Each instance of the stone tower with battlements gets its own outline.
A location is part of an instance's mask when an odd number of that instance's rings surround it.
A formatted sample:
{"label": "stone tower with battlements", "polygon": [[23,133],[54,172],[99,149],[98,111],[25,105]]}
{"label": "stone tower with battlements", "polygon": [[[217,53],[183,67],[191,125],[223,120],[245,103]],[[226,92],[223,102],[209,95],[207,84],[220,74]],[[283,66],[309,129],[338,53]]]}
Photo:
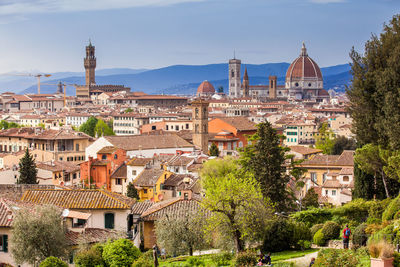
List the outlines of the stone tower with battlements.
{"label": "stone tower with battlements", "polygon": [[96,84],[95,79],[96,58],[95,55],[95,46],[92,45],[90,40],[89,39],[89,44],[90,45],[86,46],[86,56],[84,59],[84,63],[86,82],[86,86]]}
{"label": "stone tower with battlements", "polygon": [[229,60],[229,97],[233,98],[237,98],[241,97],[241,77],[240,73],[241,64],[241,60],[235,58]]}
{"label": "stone tower with battlements", "polygon": [[194,145],[199,148],[204,152],[202,153],[208,154],[208,110],[209,102],[201,99],[197,99],[191,103],[192,109],[193,115],[192,113],[193,130],[192,137]]}

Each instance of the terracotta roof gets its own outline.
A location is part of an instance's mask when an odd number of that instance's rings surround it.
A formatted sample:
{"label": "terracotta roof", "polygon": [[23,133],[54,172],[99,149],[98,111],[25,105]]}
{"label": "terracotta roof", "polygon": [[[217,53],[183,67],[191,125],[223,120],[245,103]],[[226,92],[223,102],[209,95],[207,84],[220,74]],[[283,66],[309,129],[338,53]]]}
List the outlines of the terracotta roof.
{"label": "terracotta roof", "polygon": [[218,118],[220,119],[226,123],[228,123],[239,131],[250,131],[257,130],[256,124],[255,123],[248,120],[247,118],[243,117],[222,117]]}
{"label": "terracotta roof", "polygon": [[68,245],[72,246],[73,245],[77,245],[82,244],[82,240],[83,241],[88,244],[93,243],[98,243],[105,242],[111,239],[111,240],[116,239],[123,237],[121,233],[117,231],[108,229],[92,228],[86,228],[81,232],[69,231],[65,234]]}
{"label": "terracotta roof", "polygon": [[104,147],[97,152],[97,154],[110,154],[118,150],[118,148],[113,146],[108,146]]}
{"label": "terracotta roof", "polygon": [[354,151],[346,150],[348,151],[342,151],[344,152],[340,155],[316,155],[311,158],[304,161],[301,165],[305,166],[310,165],[316,165],[337,166],[347,166],[351,167],[354,166]]}
{"label": "terracotta roof", "polygon": [[108,164],[110,162],[107,160],[98,160],[96,159],[95,161],[90,164],[93,166],[104,166]]}
{"label": "terracotta roof", "polygon": [[145,201],[135,202],[137,203],[133,204],[131,211],[132,214],[138,214],[140,215],[148,209],[154,205],[154,202],[149,201],[151,200],[147,200]]}
{"label": "terracotta roof", "polygon": [[80,166],[74,163],[69,162],[65,161],[54,161],[52,162],[37,162],[36,165],[37,168],[54,172],[63,171],[67,173],[75,172],[80,170]]}
{"label": "terracotta roof", "polygon": [[306,155],[318,153],[322,153],[322,150],[318,149],[316,149],[304,146],[289,146],[289,147],[291,150],[292,151],[299,153],[303,155]]}
{"label": "terracotta roof", "polygon": [[342,168],[340,172],[338,173],[341,175],[353,175],[354,173],[354,168]]}
{"label": "terracotta roof", "polygon": [[127,165],[132,166],[144,166],[150,162],[151,162],[152,158],[132,158],[127,164]]}
{"label": "terracotta roof", "polygon": [[153,168],[151,169],[146,169],[141,172],[138,177],[134,180],[134,184],[137,186],[144,186],[149,187],[154,186],[161,175],[163,174],[164,170],[162,169],[157,168]]}
{"label": "terracotta roof", "polygon": [[118,167],[111,175],[111,178],[125,178],[126,180],[127,176],[127,165],[124,163]]}
{"label": "terracotta roof", "polygon": [[84,189],[80,190],[26,190],[20,201],[37,204],[50,204],[69,209],[130,209],[131,205],[135,202],[130,198],[103,190],[87,190]]}
{"label": "terracotta roof", "polygon": [[355,151],[348,150],[344,150],[346,151],[343,151],[336,163],[338,165],[343,165],[354,166],[354,155]]}
{"label": "terracotta roof", "polygon": [[193,199],[187,200],[180,198],[171,198],[173,199],[166,200],[158,203],[154,205],[143,213],[141,217],[145,221],[154,221],[162,218],[167,215],[170,218],[177,218],[182,217],[189,213],[198,213],[202,209],[200,205],[199,201]]}
{"label": "terracotta roof", "polygon": [[342,186],[338,180],[327,180],[323,183],[322,187],[325,188],[341,188]]}
{"label": "terracotta roof", "polygon": [[213,85],[209,82],[206,80],[199,85],[197,90],[197,94],[213,94],[215,93],[215,89]]}
{"label": "terracotta roof", "polygon": [[[12,210],[3,199],[0,199],[0,227],[11,227],[12,220],[13,216],[13,214]],[[10,219],[9,217],[10,215]]]}
{"label": "terracotta roof", "polygon": [[194,161],[194,159],[193,157],[189,157],[181,155],[176,155],[167,162],[168,166],[186,166],[193,161]]}
{"label": "terracotta roof", "polygon": [[118,136],[105,136],[104,138],[116,147],[121,148],[127,151],[137,150],[142,149],[144,150],[149,149],[176,148],[195,147],[186,141],[182,138],[174,134],[166,134],[164,135],[140,135]]}

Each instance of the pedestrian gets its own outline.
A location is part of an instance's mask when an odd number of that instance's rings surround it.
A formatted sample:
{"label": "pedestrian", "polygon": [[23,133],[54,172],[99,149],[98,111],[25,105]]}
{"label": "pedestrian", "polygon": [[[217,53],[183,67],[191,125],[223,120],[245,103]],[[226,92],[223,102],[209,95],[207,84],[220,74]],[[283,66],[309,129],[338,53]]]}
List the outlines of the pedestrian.
{"label": "pedestrian", "polygon": [[158,261],[157,245],[155,243],[153,246],[153,258],[154,262],[152,263],[154,263],[154,267],[158,267],[159,266]]}
{"label": "pedestrian", "polygon": [[309,267],[312,267],[313,266],[315,262],[315,258],[312,258],[310,263]]}
{"label": "pedestrian", "polygon": [[343,247],[344,249],[348,249],[349,247],[349,241],[351,233],[351,231],[347,224],[346,225],[346,226],[343,231]]}
{"label": "pedestrian", "polygon": [[166,258],[166,252],[165,248],[162,248],[161,251],[161,258],[165,260]]}
{"label": "pedestrian", "polygon": [[271,265],[271,254],[272,253],[268,252],[265,257],[264,260],[267,265]]}

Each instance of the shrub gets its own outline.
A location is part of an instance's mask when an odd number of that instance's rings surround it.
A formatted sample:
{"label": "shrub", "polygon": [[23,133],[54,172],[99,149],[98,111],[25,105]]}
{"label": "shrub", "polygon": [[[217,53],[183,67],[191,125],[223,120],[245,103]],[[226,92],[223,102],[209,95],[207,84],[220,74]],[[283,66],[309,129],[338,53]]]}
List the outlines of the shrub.
{"label": "shrub", "polygon": [[299,248],[303,251],[303,250],[311,248],[311,242],[307,240],[299,240],[297,243]]}
{"label": "shrub", "polygon": [[314,236],[317,231],[323,228],[324,224],[316,224],[312,226],[310,230],[312,238]]}
{"label": "shrub", "polygon": [[196,257],[190,256],[192,257],[188,257],[186,261],[186,265],[189,266],[205,266],[205,265],[204,261],[197,257]]}
{"label": "shrub", "polygon": [[319,251],[318,256],[315,262],[314,266],[317,267],[335,266],[348,267],[352,267],[357,266],[360,262],[360,257],[358,257],[357,253],[351,250],[326,249],[323,249]]}
{"label": "shrub", "polygon": [[330,209],[313,208],[295,213],[290,216],[296,221],[305,223],[308,227],[310,227],[315,224],[318,224],[323,223],[331,219],[332,218],[332,214]]}
{"label": "shrub", "polygon": [[104,247],[102,255],[105,263],[111,267],[118,266],[131,266],[133,262],[139,258],[141,254],[140,250],[136,247],[133,244],[130,240],[124,239],[119,239],[112,242],[109,241]]}
{"label": "shrub", "polygon": [[262,250],[264,252],[276,252],[286,250],[293,248],[301,248],[299,242],[300,240],[309,241],[311,240],[311,234],[309,228],[303,223],[298,222],[278,217],[274,219],[268,221],[267,226],[264,232],[265,236],[263,241]]}
{"label": "shrub", "polygon": [[153,252],[152,250],[148,250],[139,257],[132,265],[132,267],[153,267],[154,260],[153,257]]}
{"label": "shrub", "polygon": [[241,252],[236,255],[234,263],[234,266],[239,267],[252,267],[256,265],[258,260],[256,253],[252,251],[244,251],[246,252]]}
{"label": "shrub", "polygon": [[322,234],[322,229],[318,230],[315,234],[313,238],[313,243],[319,246],[324,246],[326,242],[326,240],[323,233]]}
{"label": "shrub", "polygon": [[103,244],[98,243],[92,246],[90,249],[79,252],[75,257],[74,262],[76,267],[98,267],[105,266],[104,260],[103,260],[102,256],[103,248]]}
{"label": "shrub", "polygon": [[230,261],[232,260],[233,256],[231,253],[227,252],[225,253],[215,254],[211,256],[212,262],[217,266],[225,266],[230,265]]}
{"label": "shrub", "polygon": [[366,234],[365,229],[367,228],[367,224],[363,223],[364,224],[361,224],[357,227],[354,229],[353,234],[353,244],[360,246],[365,246],[368,239],[367,235]]}
{"label": "shrub", "polygon": [[337,239],[339,238],[340,230],[341,230],[340,225],[337,224],[337,223],[330,221],[325,223],[322,229],[322,232],[324,236],[325,240]]}
{"label": "shrub", "polygon": [[394,199],[392,200],[385,210],[382,215],[382,221],[388,221],[394,219],[394,218],[396,214],[400,209],[400,195]]}
{"label": "shrub", "polygon": [[344,206],[337,207],[332,210],[332,214],[341,217],[345,217],[346,222],[347,221],[355,221],[359,223],[364,222],[365,222],[368,217],[370,206],[374,205],[374,201],[367,201],[363,199],[357,199],[342,205]]}
{"label": "shrub", "polygon": [[42,267],[68,267],[68,264],[63,261],[60,259],[56,257],[51,256],[45,259],[45,260],[41,262],[39,266]]}
{"label": "shrub", "polygon": [[380,258],[384,259],[391,258],[394,256],[395,249],[393,245],[384,240],[382,240],[378,242],[374,241],[369,241],[368,244],[368,249],[370,254],[372,258]]}

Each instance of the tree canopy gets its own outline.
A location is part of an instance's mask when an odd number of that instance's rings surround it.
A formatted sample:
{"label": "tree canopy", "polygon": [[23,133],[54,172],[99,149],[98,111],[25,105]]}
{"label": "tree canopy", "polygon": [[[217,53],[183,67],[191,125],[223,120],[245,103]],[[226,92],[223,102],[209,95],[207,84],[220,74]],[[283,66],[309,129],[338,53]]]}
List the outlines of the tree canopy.
{"label": "tree canopy", "polygon": [[212,143],[209,150],[209,155],[212,156],[218,157],[220,153],[220,152],[217,145],[214,143]]}
{"label": "tree canopy", "polygon": [[92,116],[88,119],[88,120],[79,127],[79,131],[83,132],[93,137],[95,137],[95,128],[98,122],[98,119],[96,117]]}
{"label": "tree canopy", "polygon": [[94,129],[94,133],[96,137],[106,136],[115,135],[115,134],[111,128],[110,128],[108,124],[106,124],[103,120],[99,119]]}
{"label": "tree canopy", "polygon": [[67,257],[67,241],[65,237],[64,229],[62,225],[61,210],[54,206],[36,206],[31,210],[27,208],[23,208],[17,211],[15,218],[13,220],[12,234],[10,240],[12,256],[18,264],[28,263],[33,265],[42,261],[51,256],[62,258]]}
{"label": "tree canopy", "polygon": [[253,239],[262,232],[264,222],[272,212],[271,204],[264,199],[260,186],[254,177],[253,173],[244,171],[234,159],[229,158],[211,160],[205,163],[201,171],[201,182],[205,195],[202,201],[202,205],[205,209],[210,211],[211,215],[207,221],[207,229],[214,233],[217,228],[221,236],[229,238],[234,244],[236,251],[240,251],[244,250],[244,241]]}

